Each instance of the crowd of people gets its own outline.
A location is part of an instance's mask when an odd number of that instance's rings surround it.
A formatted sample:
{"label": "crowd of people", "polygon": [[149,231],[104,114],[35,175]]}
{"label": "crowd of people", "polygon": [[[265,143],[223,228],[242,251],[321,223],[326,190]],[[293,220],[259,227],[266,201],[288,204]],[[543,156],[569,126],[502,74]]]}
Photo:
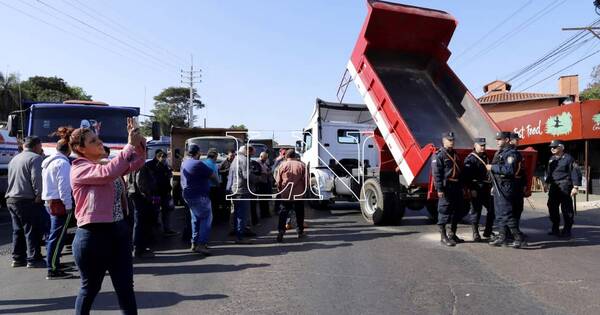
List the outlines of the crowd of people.
{"label": "crowd of people", "polygon": [[[75,307],[77,314],[88,314],[107,270],[113,283],[121,309],[128,314],[135,314],[137,310],[133,286],[133,258],[147,259],[155,256],[151,249],[157,229],[165,237],[178,235],[173,226],[174,201],[171,169],[167,161],[167,153],[157,150],[153,159],[147,161],[146,142],[133,119],[128,119],[128,144],[112,158],[108,159],[110,151],[91,129],[62,127],[53,134],[58,138],[55,154],[45,157],[40,139],[34,136],[25,138],[22,151],[11,160],[8,171],[7,206],[12,218],[13,238],[12,267],[46,268],[48,280],[73,278],[73,271],[79,270],[81,285]],[[182,237],[190,243],[191,252],[204,256],[212,255],[209,246],[213,217],[230,218],[231,232],[236,244],[250,244],[254,233],[252,228],[260,219],[272,216],[270,200],[274,199],[274,210],[279,216],[276,241],[283,242],[286,231],[292,228],[291,216],[294,212],[297,238],[305,238],[304,203],[299,197],[305,195],[308,178],[306,167],[293,149],[282,150],[272,163],[265,151],[256,160],[252,159],[256,149],[249,145],[230,152],[224,160],[218,163],[219,153],[214,148],[202,153],[197,145],[191,143],[182,162],[180,175],[181,196],[188,209]],[[492,246],[509,246],[517,248],[527,245],[519,226],[527,184],[523,158],[517,149],[519,137],[516,133],[500,132],[496,138],[499,151],[490,159],[486,153],[486,138],[475,138],[473,151],[461,163],[454,147],[454,133],[448,132],[442,136],[442,146],[432,159],[432,177],[438,196],[438,224],[443,245],[452,246],[465,241],[457,236],[457,225],[467,214],[472,226],[473,240],[477,242],[487,241]],[[549,195],[548,205],[552,226],[549,234],[557,236],[570,236],[574,217],[572,199],[581,183],[581,174],[573,158],[564,151],[564,143],[554,140],[550,145],[553,155],[549,162],[545,179]],[[65,246],[71,246],[75,265],[61,264],[61,254]],[[483,208],[487,210],[485,228],[480,236],[479,225]],[[74,238],[71,242],[67,231],[73,222],[77,227]],[[561,231],[559,208],[562,212],[564,224]],[[45,244],[46,250],[45,260],[41,248]]]}
{"label": "crowd of people", "polygon": [[[474,149],[461,163],[458,155],[454,148],[454,134],[449,132],[442,135],[442,147],[437,151],[432,160],[432,176],[438,195],[438,223],[442,244],[452,247],[465,241],[456,234],[458,223],[467,216],[472,225],[473,241],[478,242],[486,241],[492,246],[505,246],[520,248],[527,245],[525,235],[520,229],[521,216],[524,208],[524,201],[527,185],[527,177],[523,157],[517,149],[519,139],[519,135],[513,132],[499,132],[496,136],[497,151],[491,160],[486,153],[486,138],[474,138]],[[550,144],[552,156],[547,166],[543,185],[548,192],[548,206],[551,224],[549,235],[560,237],[570,237],[574,219],[573,198],[578,192],[578,188],[581,184],[582,176],[576,161],[565,150],[564,142],[554,139]],[[479,225],[483,207],[487,210],[483,239],[479,232]],[[560,229],[560,210],[563,215],[563,229]],[[464,209],[470,209],[467,214]],[[492,232],[495,226],[496,233]]]}
{"label": "crowd of people", "polygon": [[[172,171],[166,159],[167,153],[157,150],[153,159],[147,161],[146,142],[133,119],[128,119],[128,144],[117,154],[109,160],[110,151],[90,128],[61,127],[54,134],[58,139],[55,153],[45,157],[40,138],[33,136],[24,139],[22,151],[9,162],[6,202],[12,220],[13,236],[12,267],[47,268],[46,280],[74,278],[73,271],[80,271],[81,287],[75,304],[76,314],[89,314],[106,272],[110,275],[122,312],[135,315],[137,309],[133,287],[133,258],[148,259],[155,256],[151,248],[157,231],[166,237],[178,235],[172,224],[175,207],[172,192]],[[237,244],[249,244],[254,233],[251,226],[257,224],[260,218],[271,217],[270,200],[275,185],[280,197],[274,210],[280,214],[277,242],[282,242],[285,231],[289,226],[288,217],[291,210],[296,214],[299,238],[305,237],[303,201],[294,201],[294,196],[303,196],[306,182],[306,170],[293,149],[281,152],[272,166],[266,152],[261,153],[257,162],[250,158],[254,153],[253,146],[243,146],[236,152],[232,150],[221,164],[216,163],[219,154],[214,148],[202,154],[199,147],[191,144],[181,165],[181,193],[189,214],[182,234],[191,244],[190,251],[205,256],[212,255],[209,246],[213,216],[230,210],[233,235]],[[75,265],[61,263],[63,247],[71,247]],[[77,228],[72,240],[67,232],[74,224]],[[262,200],[254,200],[256,195],[264,196]],[[45,260],[41,249],[45,244]],[[227,194],[232,200],[228,205]]]}

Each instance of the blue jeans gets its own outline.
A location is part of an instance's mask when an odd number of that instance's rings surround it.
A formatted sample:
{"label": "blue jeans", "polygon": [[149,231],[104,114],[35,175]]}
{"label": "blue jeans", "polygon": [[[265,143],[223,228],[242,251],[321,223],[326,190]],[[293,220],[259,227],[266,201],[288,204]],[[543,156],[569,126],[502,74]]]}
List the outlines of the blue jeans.
{"label": "blue jeans", "polygon": [[239,239],[242,239],[245,226],[246,226],[246,216],[249,211],[251,202],[250,200],[241,200],[233,199],[234,215],[234,229],[236,233],[236,237]]}
{"label": "blue jeans", "polygon": [[47,267],[49,271],[55,271],[59,268],[60,264],[60,258],[63,246],[65,242],[66,232],[68,228],[68,222],[70,221],[73,214],[73,210],[66,215],[62,216],[58,216],[50,215],[50,219],[51,225],[50,233],[47,240],[46,251],[46,259]]}
{"label": "blue jeans", "polygon": [[154,205],[143,196],[137,193],[128,195],[133,200],[134,206],[134,216],[133,241],[136,252],[145,250],[149,247],[152,236],[152,229],[155,210]]}
{"label": "blue jeans", "polygon": [[211,232],[212,216],[211,202],[208,196],[201,196],[192,199],[188,198],[184,198],[190,210],[191,216],[192,236],[191,240],[192,244],[207,244]]}
{"label": "blue jeans", "polygon": [[81,275],[81,287],[75,303],[76,314],[89,314],[94,300],[100,290],[106,271],[109,272],[121,310],[125,314],[137,314],[137,308],[133,285],[133,275],[131,229],[124,219],[114,223],[96,223],[88,224],[78,228],[72,245],[74,258]]}

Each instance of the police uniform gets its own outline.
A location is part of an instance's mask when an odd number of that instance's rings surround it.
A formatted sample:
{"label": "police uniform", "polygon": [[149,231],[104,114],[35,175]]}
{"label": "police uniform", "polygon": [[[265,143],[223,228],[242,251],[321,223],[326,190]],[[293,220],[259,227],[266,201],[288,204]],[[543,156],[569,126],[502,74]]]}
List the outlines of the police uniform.
{"label": "police uniform", "polygon": [[[558,235],[560,223],[559,206],[562,211],[564,221],[564,225],[562,234],[566,236],[570,235],[572,226],[574,222],[574,216],[573,201],[571,195],[572,187],[581,185],[582,175],[576,162],[572,156],[564,152],[561,156],[554,155],[550,158],[546,172],[545,183],[549,186],[548,199],[547,203],[549,211],[550,219],[552,223],[552,230],[550,234]],[[550,146],[564,146],[562,142],[554,140]]]}
{"label": "police uniform", "polygon": [[[437,191],[443,193],[443,197],[439,198],[438,203],[438,225],[440,228],[441,238],[441,242],[449,246],[453,246],[458,242],[463,242],[456,235],[457,224],[462,217],[463,209],[463,187],[460,179],[461,171],[458,156],[454,150],[441,147],[435,154],[432,159],[432,175],[435,187]],[[451,132],[443,134],[443,138],[453,139],[455,135]],[[446,234],[446,225],[451,223],[451,229],[450,233]]]}
{"label": "police uniform", "polygon": [[[496,218],[496,224],[499,230],[499,237],[490,243],[490,245],[499,246],[505,243],[506,239],[506,227],[514,237],[515,241],[512,246],[517,247],[521,247],[523,239],[516,220],[513,214],[513,205],[515,198],[517,186],[515,176],[518,165],[521,162],[519,153],[507,143],[506,145],[496,152],[491,164],[491,169],[493,184],[493,191],[494,207]],[[499,132],[496,139],[510,139],[510,132]]]}
{"label": "police uniform", "polygon": [[[515,191],[513,205],[513,215],[516,221],[518,226],[520,227],[520,221],[524,208],[525,188],[526,190],[527,180],[523,159],[521,154],[513,144],[509,146],[514,150],[517,157],[517,161],[515,173]],[[511,139],[520,139],[517,133],[511,133]]]}
{"label": "police uniform", "polygon": [[[480,153],[473,151],[465,158],[464,165],[464,182],[471,195],[471,205],[469,215],[473,230],[473,241],[480,241],[479,230],[479,224],[483,206],[487,209],[486,222],[483,236],[487,238],[491,237],[494,220],[494,215],[493,200],[491,194],[491,179],[485,165],[489,164],[489,159],[485,151]],[[477,138],[474,142],[485,146],[485,138]]]}

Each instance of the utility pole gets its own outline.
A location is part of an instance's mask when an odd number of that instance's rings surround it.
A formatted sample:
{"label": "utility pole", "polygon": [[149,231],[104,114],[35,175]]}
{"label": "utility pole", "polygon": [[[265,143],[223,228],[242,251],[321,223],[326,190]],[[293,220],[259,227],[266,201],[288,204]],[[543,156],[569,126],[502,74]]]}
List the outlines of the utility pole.
{"label": "utility pole", "polygon": [[192,128],[194,124],[193,117],[194,93],[194,84],[197,83],[199,84],[202,81],[198,79],[201,77],[201,69],[197,70],[194,70],[193,61],[193,55],[191,55],[191,61],[190,70],[186,71],[182,69],[181,72],[181,84],[189,84],[189,95],[190,93],[189,100],[188,127]]}

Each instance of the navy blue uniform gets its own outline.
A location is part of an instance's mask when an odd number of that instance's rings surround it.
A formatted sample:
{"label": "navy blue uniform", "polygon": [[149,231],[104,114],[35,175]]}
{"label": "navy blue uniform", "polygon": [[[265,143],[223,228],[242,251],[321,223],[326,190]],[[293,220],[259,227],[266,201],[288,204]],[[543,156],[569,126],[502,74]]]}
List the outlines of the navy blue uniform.
{"label": "navy blue uniform", "polygon": [[466,157],[464,164],[464,179],[466,187],[471,193],[471,206],[469,216],[472,224],[479,224],[483,206],[487,209],[486,224],[483,236],[491,236],[494,220],[494,215],[493,200],[491,194],[491,179],[485,166],[489,163],[489,159],[486,153],[477,154],[476,152],[472,152]]}
{"label": "navy blue uniform", "polygon": [[552,156],[549,162],[546,172],[545,183],[549,186],[548,201],[547,203],[551,222],[553,226],[553,230],[557,230],[560,224],[559,206],[562,211],[564,222],[564,229],[569,232],[574,222],[573,200],[570,194],[574,185],[579,186],[581,185],[582,176],[578,166],[571,155],[565,153],[561,156]]}
{"label": "navy blue uniform", "polygon": [[521,161],[520,156],[516,150],[507,146],[496,152],[491,164],[492,166],[491,171],[494,178],[494,187],[493,191],[494,207],[496,218],[496,223],[499,229],[504,230],[507,226],[510,230],[518,228],[517,222],[513,214],[513,204],[516,192],[516,184],[515,175],[518,166]]}
{"label": "navy blue uniform", "polygon": [[515,147],[512,148],[517,156],[517,161],[519,161],[516,166],[515,175],[515,190],[513,206],[513,213],[518,225],[520,220],[522,213],[524,209],[524,203],[525,191],[527,183],[527,179],[523,163],[523,159],[521,154]]}
{"label": "navy blue uniform", "polygon": [[455,226],[463,216],[463,200],[464,196],[460,176],[461,171],[457,154],[454,150],[449,150],[445,148],[440,148],[432,158],[432,175],[435,187],[438,192],[444,193],[443,197],[438,200],[438,225],[444,225],[450,223]]}

